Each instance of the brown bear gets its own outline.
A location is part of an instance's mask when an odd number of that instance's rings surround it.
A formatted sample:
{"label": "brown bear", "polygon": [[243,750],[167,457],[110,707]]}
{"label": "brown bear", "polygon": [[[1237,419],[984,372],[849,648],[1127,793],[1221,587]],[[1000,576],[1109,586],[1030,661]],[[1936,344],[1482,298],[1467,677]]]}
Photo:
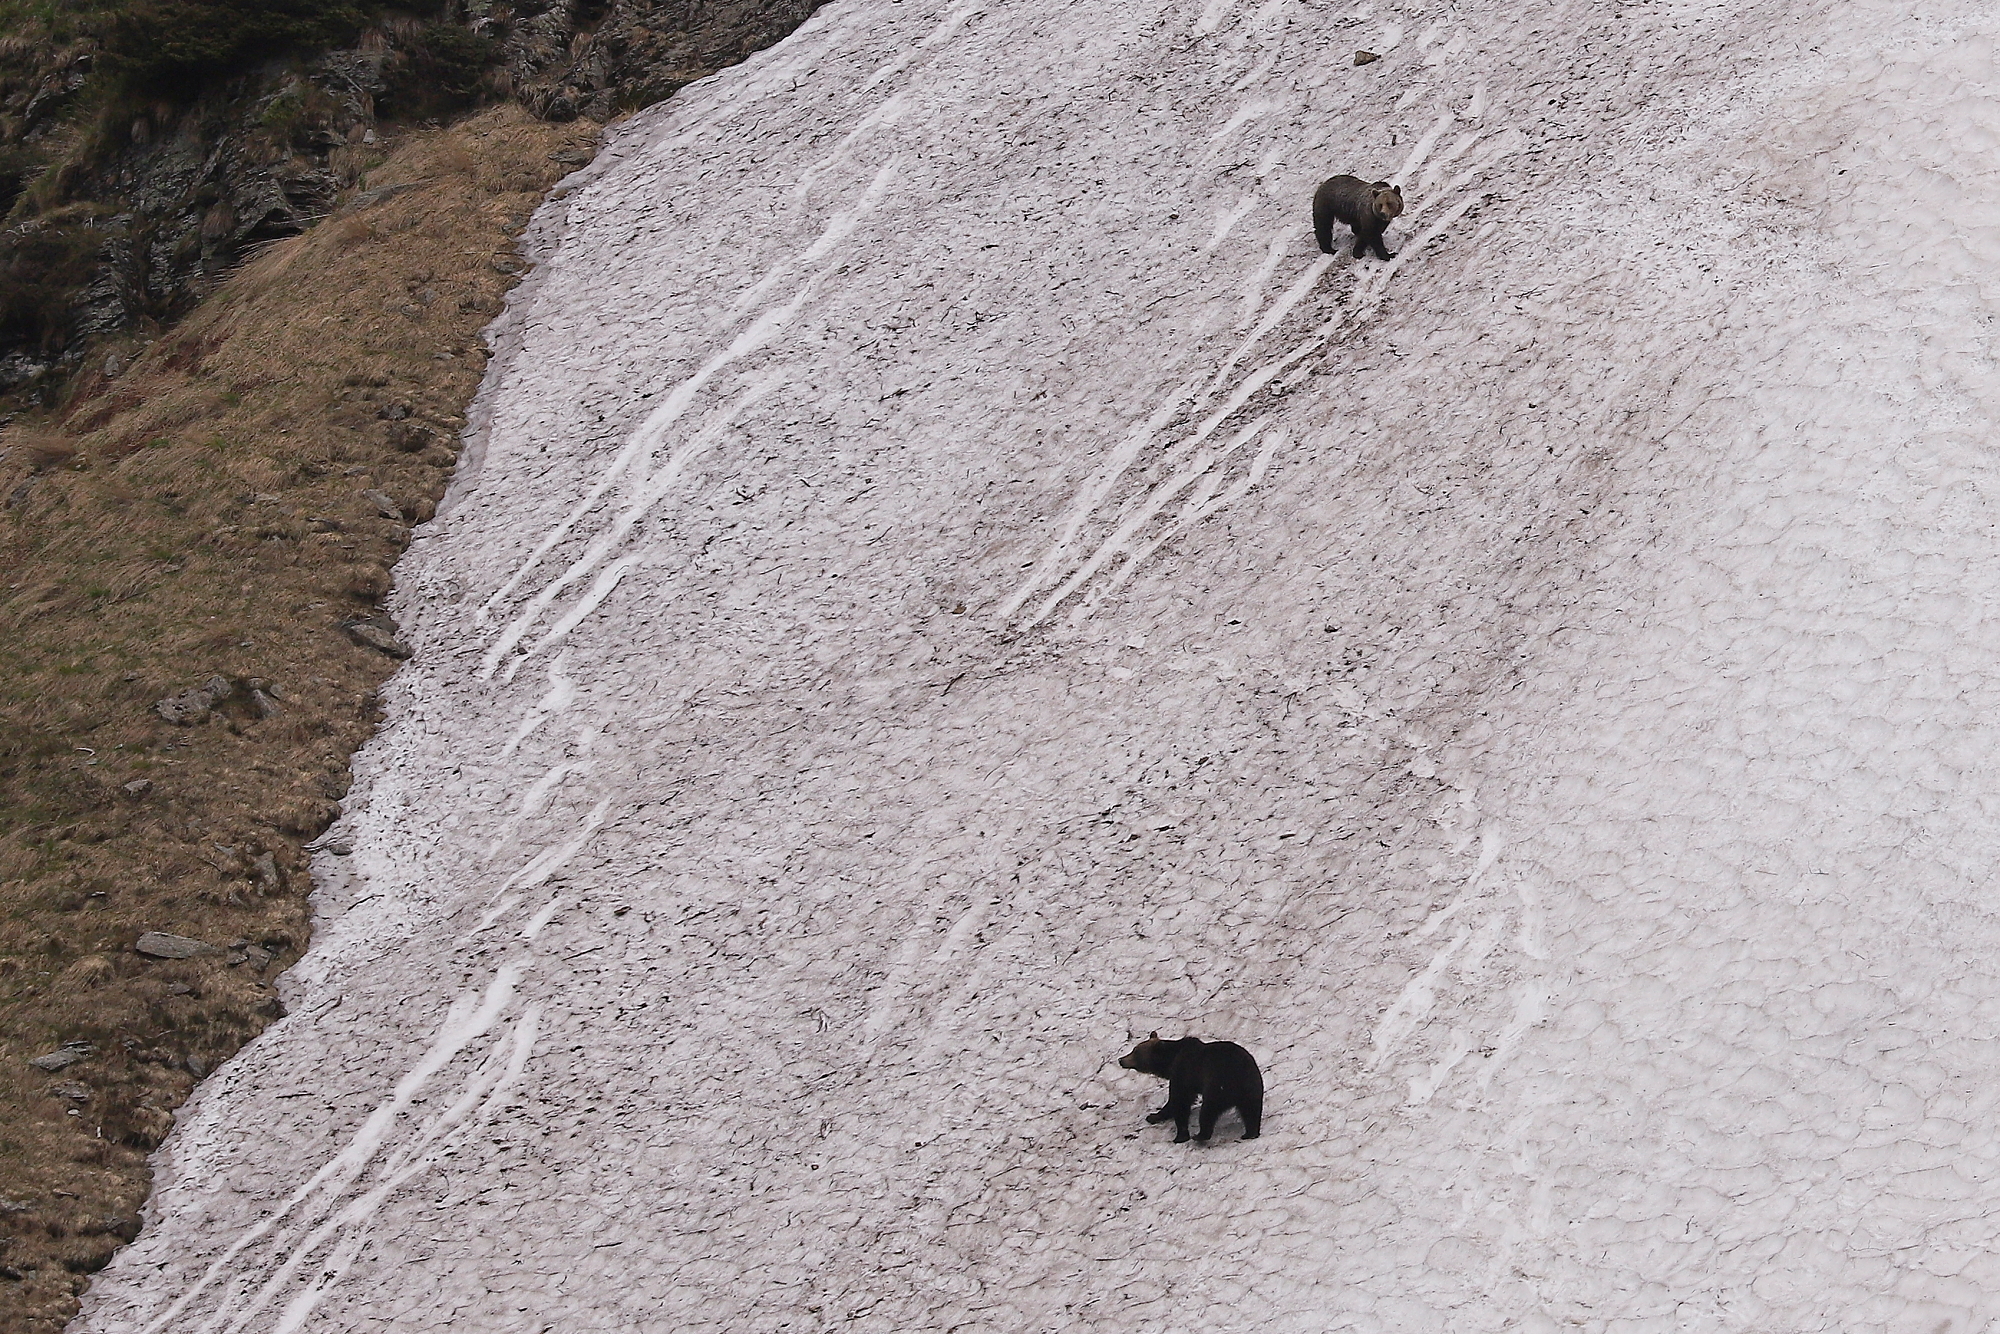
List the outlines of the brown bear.
{"label": "brown bear", "polygon": [[1332,227],[1336,221],[1349,225],[1355,236],[1353,255],[1359,259],[1370,246],[1385,261],[1394,258],[1382,241],[1388,224],[1403,212],[1404,207],[1400,187],[1384,182],[1370,183],[1354,176],[1340,175],[1328,179],[1316,191],[1313,201],[1314,227],[1319,246],[1323,253],[1333,254]]}
{"label": "brown bear", "polygon": [[1172,1119],[1176,1127],[1175,1143],[1189,1141],[1189,1116],[1197,1097],[1201,1103],[1199,1132],[1191,1137],[1198,1141],[1208,1141],[1221,1114],[1233,1106],[1239,1110],[1245,1127],[1243,1140],[1259,1138],[1264,1088],[1262,1076],[1256,1061],[1247,1050],[1232,1042],[1205,1042],[1193,1036],[1174,1041],[1162,1040],[1155,1031],[1118,1062],[1119,1066],[1164,1078],[1170,1083],[1167,1104],[1145,1118],[1149,1125]]}

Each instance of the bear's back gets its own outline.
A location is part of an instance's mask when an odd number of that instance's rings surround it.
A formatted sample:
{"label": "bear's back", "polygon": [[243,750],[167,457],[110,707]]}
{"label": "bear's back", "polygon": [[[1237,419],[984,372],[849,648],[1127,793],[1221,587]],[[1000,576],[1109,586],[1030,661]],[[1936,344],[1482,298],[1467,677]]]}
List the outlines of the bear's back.
{"label": "bear's back", "polygon": [[1254,1057],[1244,1048],[1233,1042],[1222,1041],[1203,1044],[1198,1051],[1187,1053],[1185,1057],[1199,1062],[1205,1083],[1212,1081],[1241,1092],[1261,1092],[1263,1085],[1261,1071]]}
{"label": "bear's back", "polygon": [[1351,175],[1338,175],[1323,182],[1313,197],[1316,216],[1330,216],[1350,226],[1388,221],[1401,214],[1402,208],[1400,191],[1384,182],[1372,183]]}

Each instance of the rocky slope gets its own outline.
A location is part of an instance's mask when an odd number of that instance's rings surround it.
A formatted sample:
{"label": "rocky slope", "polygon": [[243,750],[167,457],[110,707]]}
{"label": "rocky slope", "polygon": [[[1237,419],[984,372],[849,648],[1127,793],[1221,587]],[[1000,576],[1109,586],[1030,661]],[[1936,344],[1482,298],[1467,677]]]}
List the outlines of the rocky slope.
{"label": "rocky slope", "polygon": [[605,119],[658,99],[775,41],[811,13],[818,0],[743,0],[715,5],[669,0],[503,5],[474,0],[425,19],[387,18],[361,26],[348,43],[316,51],[274,40],[261,58],[200,80],[138,64],[115,12],[62,34],[26,34],[0,46],[0,198],[10,209],[0,236],[0,392],[54,404],[90,351],[128,336],[149,337],[183,317],[219,280],[263,245],[311,227],[381,158],[385,124],[437,123],[484,102],[513,99],[546,120]]}

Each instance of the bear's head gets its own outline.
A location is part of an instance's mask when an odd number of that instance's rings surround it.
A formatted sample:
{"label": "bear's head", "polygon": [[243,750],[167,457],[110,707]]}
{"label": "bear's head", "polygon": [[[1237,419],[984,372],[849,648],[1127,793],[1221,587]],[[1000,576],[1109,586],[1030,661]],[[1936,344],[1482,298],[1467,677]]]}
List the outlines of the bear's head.
{"label": "bear's head", "polygon": [[1373,202],[1376,212],[1385,219],[1399,217],[1404,210],[1403,198],[1399,186],[1392,185],[1387,182],[1376,182],[1373,186]]}
{"label": "bear's head", "polygon": [[1151,1074],[1163,1076],[1167,1073],[1170,1057],[1174,1044],[1161,1040],[1156,1030],[1118,1062],[1121,1067]]}

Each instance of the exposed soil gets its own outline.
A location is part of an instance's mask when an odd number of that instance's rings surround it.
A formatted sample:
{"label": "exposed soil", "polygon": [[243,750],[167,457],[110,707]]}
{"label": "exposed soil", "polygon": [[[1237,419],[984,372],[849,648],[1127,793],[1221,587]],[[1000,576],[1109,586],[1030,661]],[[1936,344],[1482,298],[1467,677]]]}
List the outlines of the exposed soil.
{"label": "exposed soil", "polygon": [[[282,1011],[271,982],[307,944],[309,883],[303,849],[334,817],[352,752],[375,727],[377,686],[395,667],[392,626],[375,613],[412,526],[430,517],[455,461],[458,429],[485,362],[479,339],[519,269],[511,240],[545,191],[592,149],[595,123],[547,124],[510,105],[452,127],[385,141],[385,159],[325,224],[265,249],[168,337],[94,360],[60,419],[0,431],[0,1127],[0,1331],[55,1330],[72,1314],[82,1285],[138,1227],[148,1162],[194,1083]],[[150,960],[133,947],[149,931],[169,932],[217,947],[190,959]],[[155,706],[217,679],[201,722],[175,724]],[[90,1043],[90,1055],[54,1073],[28,1064],[66,1043]]]}

